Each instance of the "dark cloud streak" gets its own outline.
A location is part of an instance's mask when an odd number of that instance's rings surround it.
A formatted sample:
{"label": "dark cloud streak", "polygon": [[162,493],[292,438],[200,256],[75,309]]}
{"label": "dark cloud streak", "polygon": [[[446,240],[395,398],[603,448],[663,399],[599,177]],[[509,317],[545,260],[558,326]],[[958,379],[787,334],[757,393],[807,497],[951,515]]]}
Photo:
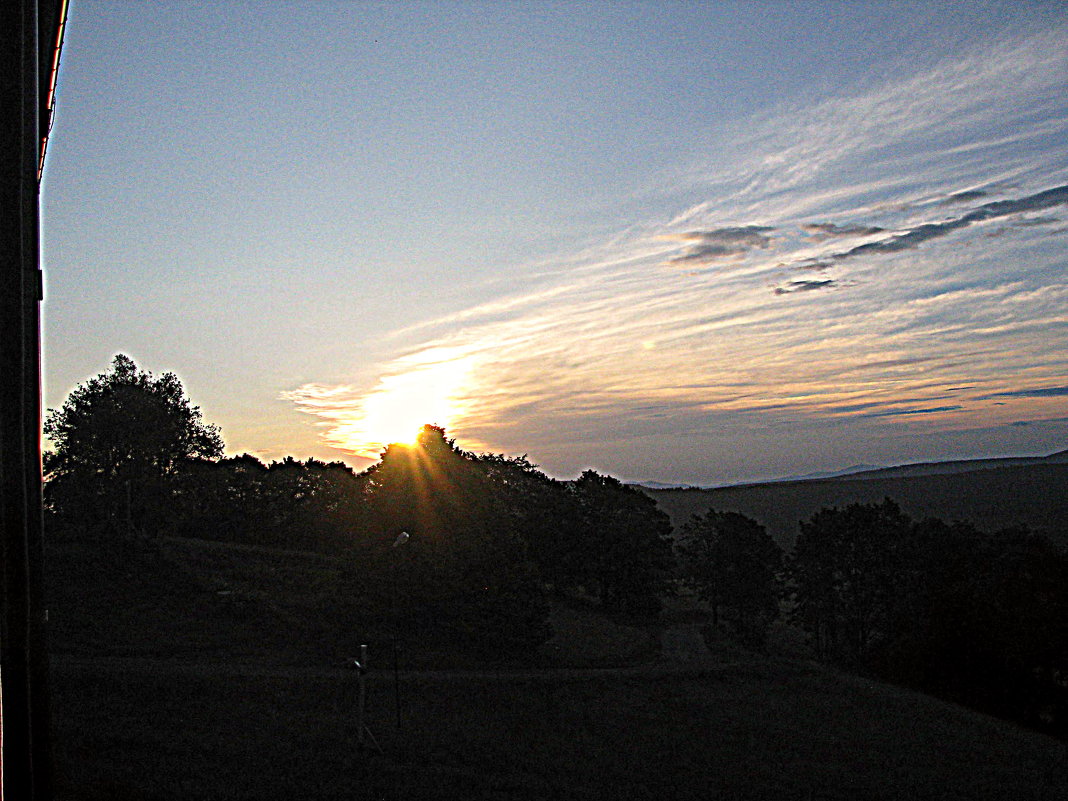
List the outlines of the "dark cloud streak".
{"label": "dark cloud streak", "polygon": [[833,288],[838,286],[838,282],[832,279],[826,279],[822,280],[811,280],[793,281],[786,285],[775,288],[774,295],[785,295],[800,292],[814,291]]}
{"label": "dark cloud streak", "polygon": [[848,225],[842,226],[829,222],[822,223],[810,223],[802,224],[801,228],[813,238],[819,240],[835,237],[858,236],[872,235],[884,232],[884,228],[876,226]]}
{"label": "dark cloud streak", "polygon": [[959,410],[963,408],[961,405],[952,405],[948,406],[930,407],[924,408],[895,410],[862,415],[862,417],[875,418],[880,418],[896,416],[907,416],[929,414]]}
{"label": "dark cloud streak", "polygon": [[946,236],[953,232],[984,221],[1026,212],[1040,210],[1068,204],[1068,184],[1014,200],[1006,200],[989,202],[958,218],[943,222],[922,224],[905,233],[895,235],[877,242],[865,243],[840,253],[832,254],[829,258],[838,262],[864,255],[894,253],[916,248],[924,242]]}
{"label": "dark cloud streak", "polygon": [[1034,420],[1020,420],[1009,423],[1010,426],[1017,427],[1037,426],[1048,425],[1059,425],[1064,423],[1068,423],[1068,417],[1058,417],[1056,418],[1050,418]]}
{"label": "dark cloud streak", "polygon": [[1056,397],[1068,396],[1068,386],[1056,386],[1054,387],[1049,387],[1000,392],[986,395],[976,398],[976,400],[986,400],[1009,397],[1014,398],[1033,398]]}
{"label": "dark cloud streak", "polygon": [[705,231],[693,231],[671,236],[671,238],[693,243],[685,252],[668,260],[668,264],[684,264],[707,263],[726,260],[741,256],[752,249],[762,249],[768,247],[771,238],[766,235],[774,229],[770,227],[751,225],[719,228]]}
{"label": "dark cloud streak", "polygon": [[966,190],[949,195],[937,204],[943,206],[969,202],[983,198],[988,196],[988,192],[984,190]]}

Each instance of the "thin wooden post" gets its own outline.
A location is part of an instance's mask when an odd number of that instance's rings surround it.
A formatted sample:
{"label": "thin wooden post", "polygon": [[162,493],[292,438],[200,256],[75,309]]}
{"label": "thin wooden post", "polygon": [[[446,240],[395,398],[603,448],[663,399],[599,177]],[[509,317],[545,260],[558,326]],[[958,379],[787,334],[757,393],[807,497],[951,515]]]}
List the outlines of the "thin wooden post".
{"label": "thin wooden post", "polygon": [[380,754],[384,753],[370,729],[366,724],[366,679],[368,646],[361,643],[359,660],[354,660],[354,665],[358,673],[358,701],[357,714],[358,736],[358,747],[362,751],[365,747],[368,739]]}

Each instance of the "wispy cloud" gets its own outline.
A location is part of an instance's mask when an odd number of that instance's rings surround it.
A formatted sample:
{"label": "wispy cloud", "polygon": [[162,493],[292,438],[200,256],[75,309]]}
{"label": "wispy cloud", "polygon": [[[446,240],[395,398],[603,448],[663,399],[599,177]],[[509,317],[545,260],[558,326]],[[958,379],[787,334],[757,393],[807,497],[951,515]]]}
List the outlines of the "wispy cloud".
{"label": "wispy cloud", "polygon": [[944,206],[970,202],[986,197],[988,194],[987,190],[976,189],[972,190],[966,190],[953,193],[939,202],[939,205]]}
{"label": "wispy cloud", "polygon": [[881,233],[886,230],[878,226],[852,225],[839,225],[829,222],[822,223],[803,223],[801,228],[817,241],[830,238],[856,236],[868,236]]}
{"label": "wispy cloud", "polygon": [[964,407],[957,405],[948,405],[942,406],[922,408],[914,408],[898,409],[880,412],[872,413],[865,416],[876,418],[934,414],[951,411],[957,411]]}
{"label": "wispy cloud", "polygon": [[691,231],[679,234],[666,235],[664,239],[675,240],[691,243],[682,254],[676,255],[668,259],[669,264],[705,264],[719,261],[736,259],[753,249],[763,249],[768,247],[771,241],[768,233],[775,229],[766,226],[748,225],[736,227],[727,227],[706,231]]}
{"label": "wispy cloud", "polygon": [[1068,397],[1068,386],[1054,386],[1052,387],[1045,387],[998,392],[976,398],[980,400],[994,398],[1037,398]]}
{"label": "wispy cloud", "polygon": [[792,294],[798,292],[804,292],[828,289],[838,286],[838,282],[832,279],[825,279],[821,280],[810,280],[792,281],[783,286],[775,288],[774,294],[781,295]]}
{"label": "wispy cloud", "polygon": [[[677,443],[679,464],[740,464],[737,434],[787,443],[828,443],[855,436],[872,443],[907,424],[917,431],[997,431],[1031,413],[1013,403],[1051,403],[1064,395],[1060,381],[1068,372],[1068,235],[1039,215],[1068,202],[1068,30],[1060,30],[959,55],[921,74],[899,76],[876,88],[764,116],[721,143],[714,166],[699,166],[675,177],[646,218],[603,246],[539,266],[537,285],[396,333],[407,354],[382,366],[380,383],[365,387],[305,386],[287,397],[322,422],[328,443],[351,451],[359,433],[351,427],[392,380],[432,363],[463,378],[449,387],[451,429],[463,441],[548,455],[558,473],[574,467],[566,456],[579,443],[594,455],[609,444],[619,457],[638,464],[650,437]],[[983,234],[996,221],[1007,231],[993,240]],[[1009,379],[1036,389],[1003,390]],[[797,269],[818,270],[814,278],[797,279]],[[846,408],[856,422],[842,425]]]}
{"label": "wispy cloud", "polygon": [[828,258],[834,261],[840,261],[861,256],[894,253],[915,248],[928,241],[946,236],[954,232],[982,222],[1068,204],[1068,185],[1056,187],[1021,198],[989,202],[962,216],[941,222],[929,222],[916,225],[909,230],[875,242],[864,243],[842,252],[831,254]]}
{"label": "wispy cloud", "polygon": [[1020,428],[1025,427],[1062,425],[1068,422],[1068,417],[1056,417],[1033,420],[1019,420],[1011,422],[1009,425]]}

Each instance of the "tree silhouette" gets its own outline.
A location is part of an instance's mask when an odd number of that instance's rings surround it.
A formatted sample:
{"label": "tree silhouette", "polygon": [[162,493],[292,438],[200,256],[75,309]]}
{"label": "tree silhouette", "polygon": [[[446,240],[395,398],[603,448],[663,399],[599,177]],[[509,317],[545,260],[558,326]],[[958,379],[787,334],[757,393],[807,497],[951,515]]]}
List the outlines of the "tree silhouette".
{"label": "tree silhouette", "polygon": [[177,535],[353,556],[352,551],[366,522],[363,518],[362,480],[343,462],[325,463],[314,458],[303,461],[290,457],[266,465],[248,453],[215,461],[203,459],[189,460],[181,466],[173,483],[173,502],[167,522],[167,531]]}
{"label": "tree silhouette", "polygon": [[778,616],[781,591],[778,573],[782,566],[782,551],[759,523],[744,515],[734,512],[719,512],[711,508],[703,515],[694,515],[682,528],[678,549],[686,582],[697,591],[699,597],[711,605],[714,626],[719,624],[721,611],[726,611],[736,635],[744,641],[757,645],[762,644],[769,623]]}
{"label": "tree silhouette", "polygon": [[525,542],[530,557],[536,562],[541,578],[556,591],[572,589],[581,584],[583,573],[577,540],[580,514],[577,502],[567,483],[550,478],[524,456],[508,457],[497,454],[482,454],[475,457],[500,503],[500,525],[505,526]]}
{"label": "tree silhouette", "polygon": [[872,645],[890,636],[894,618],[893,610],[901,594],[903,574],[902,545],[909,533],[911,521],[892,500],[886,499],[878,504],[851,504],[843,508],[823,508],[807,522],[802,522],[789,567],[796,599],[795,616],[815,637],[818,652],[822,655],[836,655],[853,662],[863,661]]}
{"label": "tree silhouette", "polygon": [[670,541],[672,527],[668,517],[651,498],[611,477],[588,469],[572,484],[578,515],[573,528],[571,561],[581,572],[589,589],[594,590],[607,610],[651,615],[660,611],[662,597],[670,590],[670,573],[674,564]]}
{"label": "tree silhouette", "polygon": [[263,541],[263,533],[267,527],[270,504],[266,498],[266,476],[269,468],[252,454],[246,454],[217,460],[201,459],[191,460],[182,466],[174,483],[172,514],[168,522],[167,532],[174,535],[233,542],[272,544]]}
{"label": "tree silhouette", "polygon": [[[530,555],[520,522],[524,496],[510,480],[517,472],[498,461],[461,451],[440,427],[424,426],[414,446],[391,444],[380,462],[364,473],[369,516],[383,574],[389,575],[395,567],[409,617],[409,627],[428,627],[427,634],[447,632],[475,648],[491,647],[500,652],[533,647],[549,637],[547,600],[536,565]],[[413,541],[402,549],[389,548],[399,531],[409,531]]]}
{"label": "tree silhouette", "polygon": [[105,524],[114,529],[129,528],[143,531],[166,504],[170,483],[182,463],[195,458],[218,459],[224,450],[219,428],[203,423],[200,409],[190,403],[176,374],[168,372],[158,376],[138,369],[131,358],[121,354],[115,356],[110,370],[76,387],[59,410],[49,410],[43,429],[55,448],[45,456],[45,472],[48,480],[46,500],[57,514],[81,528]]}
{"label": "tree silhouette", "polygon": [[873,652],[870,663],[881,675],[991,712],[1068,733],[1068,690],[1062,678],[1068,674],[1068,558],[1062,549],[1024,529],[1007,529],[988,535],[967,524],[928,519],[914,525],[902,551],[905,577],[891,637]]}

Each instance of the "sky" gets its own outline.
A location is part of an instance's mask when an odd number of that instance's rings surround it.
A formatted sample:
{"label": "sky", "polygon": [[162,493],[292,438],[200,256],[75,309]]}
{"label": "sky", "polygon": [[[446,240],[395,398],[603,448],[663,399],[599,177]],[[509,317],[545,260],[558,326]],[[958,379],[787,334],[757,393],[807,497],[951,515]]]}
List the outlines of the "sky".
{"label": "sky", "polygon": [[123,352],[152,373],[176,372],[207,421],[220,425],[229,454],[344,460],[359,471],[424,423],[440,424],[466,449],[527,456],[551,475],[567,479],[590,467],[626,480],[711,485],[871,464],[1052,453],[1068,446],[1068,7],[1058,2],[607,3],[111,2],[72,0],[42,191],[45,405],[52,408]]}

